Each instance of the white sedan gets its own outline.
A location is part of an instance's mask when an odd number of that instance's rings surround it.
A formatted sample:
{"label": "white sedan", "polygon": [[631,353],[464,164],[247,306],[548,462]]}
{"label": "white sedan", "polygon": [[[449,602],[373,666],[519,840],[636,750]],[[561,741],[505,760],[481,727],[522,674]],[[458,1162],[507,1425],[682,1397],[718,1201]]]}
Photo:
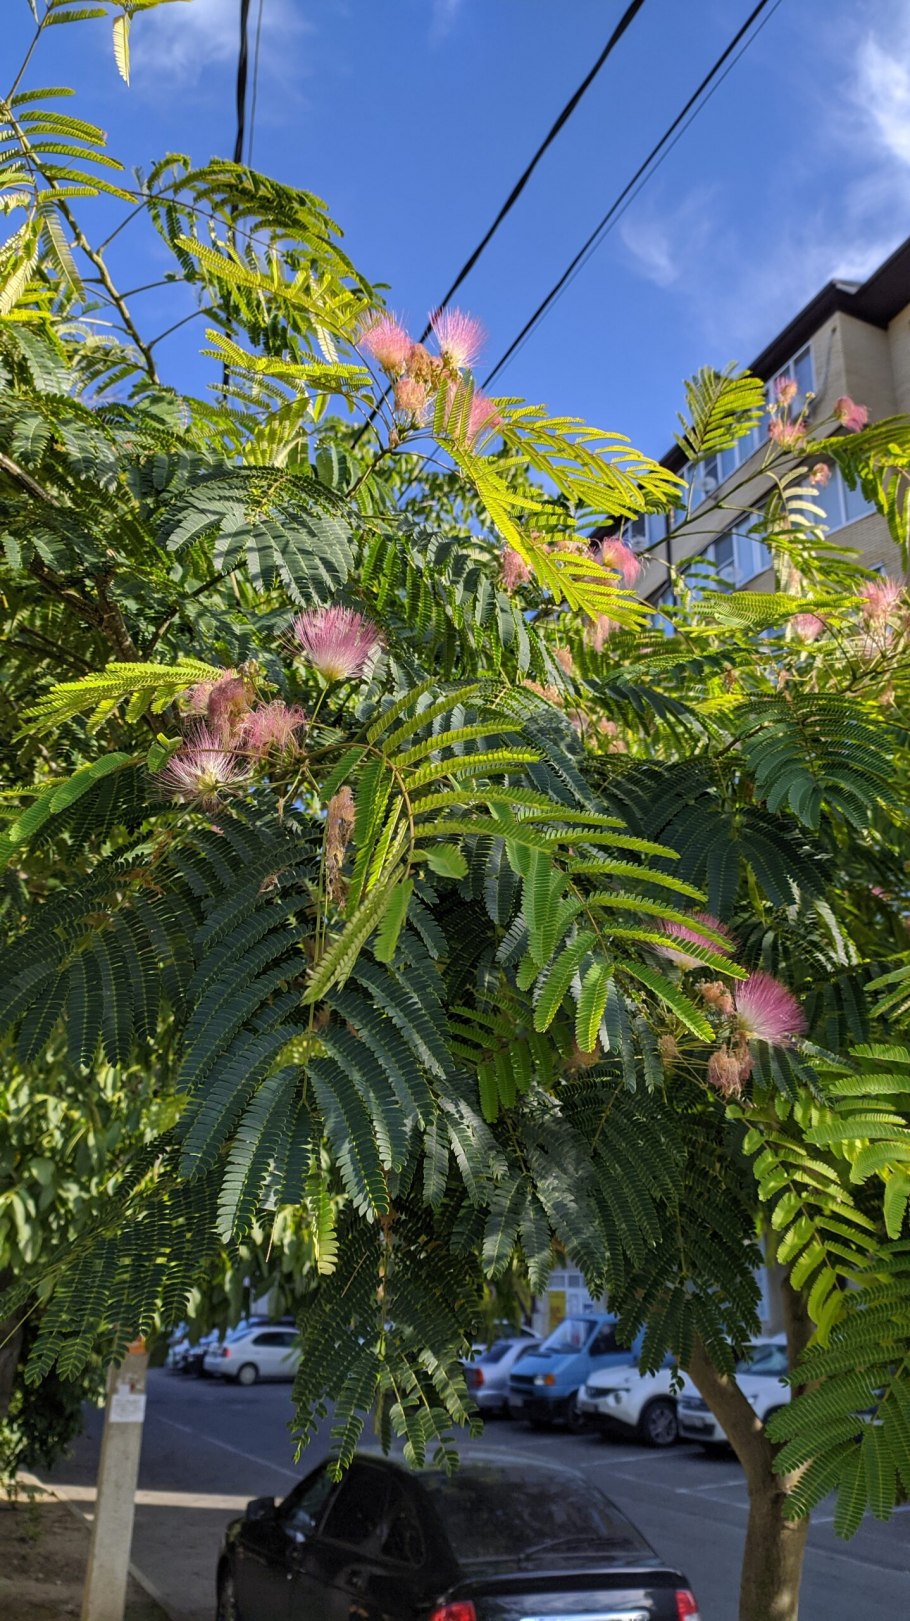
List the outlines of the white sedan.
{"label": "white sedan", "polygon": [[206,1354],[203,1366],[206,1373],[232,1380],[243,1386],[251,1386],[260,1380],[293,1379],[299,1365],[300,1353],[297,1331],[292,1327],[262,1324],[243,1327],[229,1332],[222,1344],[213,1348]]}

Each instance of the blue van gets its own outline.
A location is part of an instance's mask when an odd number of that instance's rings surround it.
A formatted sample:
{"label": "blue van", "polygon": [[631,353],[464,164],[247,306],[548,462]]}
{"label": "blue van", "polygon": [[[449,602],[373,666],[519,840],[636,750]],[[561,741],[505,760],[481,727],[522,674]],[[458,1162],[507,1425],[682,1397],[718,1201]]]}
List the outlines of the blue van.
{"label": "blue van", "polygon": [[572,1431],[582,1430],[585,1422],[577,1407],[577,1394],[593,1372],[613,1366],[637,1365],[644,1331],[639,1333],[631,1348],[624,1348],[616,1338],[616,1317],[609,1314],[587,1313],[565,1318],[540,1346],[524,1355],[509,1378],[509,1405],[511,1413],[528,1420],[533,1427],[544,1427],[555,1421],[564,1421]]}

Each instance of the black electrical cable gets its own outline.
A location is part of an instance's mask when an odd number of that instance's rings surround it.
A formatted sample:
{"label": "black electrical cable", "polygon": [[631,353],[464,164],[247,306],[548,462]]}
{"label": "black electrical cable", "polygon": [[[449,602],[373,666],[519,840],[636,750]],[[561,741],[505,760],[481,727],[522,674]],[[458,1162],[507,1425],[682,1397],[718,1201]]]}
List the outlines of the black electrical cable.
{"label": "black electrical cable", "polygon": [[245,139],[246,98],[248,63],[248,24],[250,5],[250,0],[240,0],[240,35],[236,83],[236,114],[237,122],[234,152],[234,163],[242,164]]}
{"label": "black electrical cable", "polygon": [[261,38],[263,22],[264,0],[259,0],[255,38],[253,61],[252,88],[248,143],[247,148],[247,163],[252,168],[256,113],[257,111]]}
{"label": "black electrical cable", "polygon": [[[642,7],[646,0],[631,0],[596,61],[564,106],[505,200],[487,231],[463,265],[437,307],[443,309],[464,281],[521,194],[542,157],[566,123]],[[429,336],[431,329],[429,323],[422,333],[419,341],[423,342]]]}
{"label": "black electrical cable", "polygon": [[[526,340],[581,265],[599,243],[636,187],[640,190],[653,170],[652,166],[668,146],[675,143],[672,138],[733,54],[751,27],[771,3],[771,10],[761,23],[762,28],[783,1],[760,0],[678,114],[606,212],[573,259],[485,378],[482,387],[487,388],[517,350]],[[742,55],[758,34],[760,27],[743,48]],[[707,100],[707,95],[692,115],[693,120]]]}

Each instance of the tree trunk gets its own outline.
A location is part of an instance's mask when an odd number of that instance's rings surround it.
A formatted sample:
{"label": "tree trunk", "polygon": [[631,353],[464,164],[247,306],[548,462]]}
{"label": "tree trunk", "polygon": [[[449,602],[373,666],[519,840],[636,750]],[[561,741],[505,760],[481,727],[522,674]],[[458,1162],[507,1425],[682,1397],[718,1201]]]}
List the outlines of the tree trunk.
{"label": "tree trunk", "polygon": [[[743,1468],[749,1490],[749,1513],[742,1567],[738,1621],[798,1621],[800,1579],[809,1520],[785,1521],[783,1511],[789,1481],[774,1472],[775,1451],[752,1407],[733,1379],[718,1372],[701,1341],[696,1342],[687,1371],[726,1433]],[[792,1351],[800,1349],[804,1316],[798,1298],[789,1290],[794,1329]]]}
{"label": "tree trunk", "polygon": [[[6,1417],[14,1389],[16,1374],[22,1350],[24,1315],[20,1312],[0,1323],[0,1421]],[[4,1292],[12,1281],[12,1273],[3,1270],[0,1274],[0,1293]]]}

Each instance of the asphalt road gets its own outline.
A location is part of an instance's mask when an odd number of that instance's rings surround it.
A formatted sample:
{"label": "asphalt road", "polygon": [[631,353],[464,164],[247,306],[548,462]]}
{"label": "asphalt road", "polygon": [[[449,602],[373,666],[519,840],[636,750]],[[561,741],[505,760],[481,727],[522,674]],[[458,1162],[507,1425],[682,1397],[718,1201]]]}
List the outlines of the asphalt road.
{"label": "asphalt road", "polygon": [[[176,1621],[212,1621],[215,1559],[223,1526],[254,1495],[281,1495],[328,1450],[327,1424],[297,1465],[288,1426],[291,1412],[288,1385],[259,1385],[247,1390],[209,1380],[190,1379],[156,1370],[150,1374],[132,1558]],[[741,1469],[733,1459],[707,1457],[693,1444],[658,1453],[624,1441],[533,1432],[520,1423],[493,1420],[479,1442],[464,1441],[464,1451],[494,1451],[520,1459],[546,1459],[575,1468],[616,1501],[666,1560],[686,1572],[700,1601],[703,1621],[735,1621],[740,1561],[746,1518],[747,1496]],[[831,1505],[823,1505],[811,1527],[802,1592],[801,1621],[907,1621],[910,1616],[910,1511],[900,1513],[886,1526],[870,1520],[848,1544],[833,1534]],[[86,1512],[90,1512],[100,1436],[100,1414],[94,1412],[70,1462],[57,1466],[52,1478]]]}

